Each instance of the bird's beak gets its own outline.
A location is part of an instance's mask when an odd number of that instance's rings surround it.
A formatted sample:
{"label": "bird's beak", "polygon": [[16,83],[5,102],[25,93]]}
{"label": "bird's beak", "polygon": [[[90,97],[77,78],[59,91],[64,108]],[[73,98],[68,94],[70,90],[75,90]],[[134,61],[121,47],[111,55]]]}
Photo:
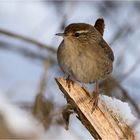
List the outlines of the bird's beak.
{"label": "bird's beak", "polygon": [[64,36],[64,33],[58,33],[54,35],[60,36]]}

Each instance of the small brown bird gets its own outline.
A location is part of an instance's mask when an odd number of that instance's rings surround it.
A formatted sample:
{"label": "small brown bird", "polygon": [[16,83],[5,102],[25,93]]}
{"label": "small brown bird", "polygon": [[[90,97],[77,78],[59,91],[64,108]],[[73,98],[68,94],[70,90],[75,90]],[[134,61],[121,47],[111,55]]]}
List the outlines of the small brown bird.
{"label": "small brown bird", "polygon": [[97,19],[94,26],[84,23],[74,23],[69,25],[65,28],[64,33],[59,33],[55,35],[63,36],[63,40],[59,46],[57,53],[58,64],[64,73],[78,81],[84,83],[94,83],[96,84],[96,88],[94,92],[92,99],[93,102],[92,113],[96,107],[98,103],[98,98],[99,92],[98,81],[107,78],[108,76],[112,71],[113,67],[114,55],[111,49],[102,36],[104,31],[104,20],[102,19]]}

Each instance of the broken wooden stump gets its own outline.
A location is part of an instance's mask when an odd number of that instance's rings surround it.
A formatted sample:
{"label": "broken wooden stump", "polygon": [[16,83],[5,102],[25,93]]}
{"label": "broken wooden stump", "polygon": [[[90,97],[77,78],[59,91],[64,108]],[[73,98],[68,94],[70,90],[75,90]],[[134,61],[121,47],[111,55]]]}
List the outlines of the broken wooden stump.
{"label": "broken wooden stump", "polygon": [[[104,101],[99,98],[98,106],[93,113],[91,113],[92,105],[92,104],[90,101],[91,98],[89,93],[82,88],[79,84],[75,83],[74,82],[70,83],[70,90],[69,88],[66,80],[62,78],[56,78],[56,81],[60,89],[63,93],[66,98],[68,105],[69,107],[70,105],[70,110],[73,110],[77,115],[77,117],[81,122],[88,130],[92,136],[96,139],[111,140],[120,140],[124,139],[129,140],[135,140],[135,137],[133,132],[131,128],[126,124],[121,122],[121,120],[120,120],[108,110]],[[64,111],[63,114],[64,119],[69,119],[69,115],[73,112],[68,112]]]}

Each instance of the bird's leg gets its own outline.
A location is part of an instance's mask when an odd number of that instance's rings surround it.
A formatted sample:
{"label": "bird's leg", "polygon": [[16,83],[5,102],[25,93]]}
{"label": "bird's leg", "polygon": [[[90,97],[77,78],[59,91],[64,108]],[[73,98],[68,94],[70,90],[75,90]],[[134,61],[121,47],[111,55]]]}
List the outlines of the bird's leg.
{"label": "bird's leg", "polygon": [[68,86],[69,91],[70,91],[70,87],[72,83],[73,85],[73,81],[70,79],[70,75],[68,75],[67,79],[66,77],[66,82]]}
{"label": "bird's leg", "polygon": [[66,79],[66,80],[70,80],[70,75],[68,75]]}
{"label": "bird's leg", "polygon": [[99,90],[98,80],[97,82],[96,80],[95,85],[96,86],[94,92],[93,90],[93,94],[91,98],[90,102],[93,102],[91,113],[93,113],[93,112],[96,108],[98,104]]}

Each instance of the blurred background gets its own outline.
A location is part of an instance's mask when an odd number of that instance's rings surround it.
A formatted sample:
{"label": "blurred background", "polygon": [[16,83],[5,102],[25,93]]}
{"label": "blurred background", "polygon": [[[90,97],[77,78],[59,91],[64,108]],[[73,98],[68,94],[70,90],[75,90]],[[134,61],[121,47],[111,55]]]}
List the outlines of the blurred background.
{"label": "blurred background", "polygon": [[57,63],[56,56],[56,51],[62,39],[54,34],[64,31],[64,27],[71,23],[78,22],[83,22],[95,25],[94,24],[97,18],[104,18],[105,22],[105,27],[104,38],[113,50],[115,56],[114,69],[111,77],[101,82],[100,85],[101,93],[109,96],[118,98],[129,103],[134,114],[139,117],[140,113],[139,102],[140,98],[139,94],[140,88],[140,66],[139,68],[140,60],[140,28],[139,24],[140,20],[140,2],[138,1],[121,2],[105,1],[59,1],[15,0],[1,0],[0,3],[0,123],[1,121],[0,130],[0,138],[37,138],[60,139],[92,139],[92,137],[80,122],[74,115],[71,116],[69,129],[67,132],[64,128],[64,123],[61,114],[62,110],[66,104],[66,102],[54,79],[57,77],[64,76]]}

